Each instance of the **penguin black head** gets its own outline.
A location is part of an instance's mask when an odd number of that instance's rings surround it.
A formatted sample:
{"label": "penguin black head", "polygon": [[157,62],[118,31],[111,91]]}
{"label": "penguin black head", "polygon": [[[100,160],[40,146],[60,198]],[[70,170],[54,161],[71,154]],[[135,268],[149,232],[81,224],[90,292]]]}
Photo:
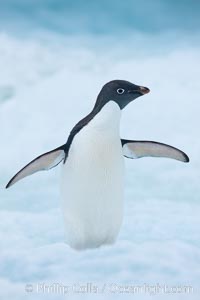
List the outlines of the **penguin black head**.
{"label": "penguin black head", "polygon": [[111,100],[116,102],[119,106],[121,110],[122,109],[128,104],[132,101],[141,96],[150,92],[150,91],[147,87],[139,86],[127,81],[123,80],[114,80],[105,84],[101,90],[97,98],[96,105],[94,105],[99,107],[99,106],[103,107],[105,104]]}

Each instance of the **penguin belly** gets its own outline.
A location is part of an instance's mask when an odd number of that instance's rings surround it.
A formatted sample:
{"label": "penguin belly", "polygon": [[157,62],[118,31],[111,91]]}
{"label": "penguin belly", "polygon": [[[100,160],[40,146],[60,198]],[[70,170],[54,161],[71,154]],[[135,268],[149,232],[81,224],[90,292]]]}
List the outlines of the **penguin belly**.
{"label": "penguin belly", "polygon": [[119,232],[121,226],[123,215],[124,168],[124,162],[121,143],[119,135],[119,127],[121,111],[115,102],[109,101],[93,119],[76,134],[70,147],[67,159],[62,168],[62,178],[61,182],[62,202],[67,242],[72,248],[79,249],[95,248],[105,244],[110,244],[115,241]]}

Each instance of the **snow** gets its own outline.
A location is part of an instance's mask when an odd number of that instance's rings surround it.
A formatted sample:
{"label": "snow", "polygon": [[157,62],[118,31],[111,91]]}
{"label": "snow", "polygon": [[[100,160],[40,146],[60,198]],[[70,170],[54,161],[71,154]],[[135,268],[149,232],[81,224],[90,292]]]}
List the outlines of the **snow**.
{"label": "snow", "polygon": [[[140,299],[150,299],[150,289],[136,294],[112,291],[111,286],[144,285],[192,286],[194,292],[169,294],[162,292],[156,295],[158,299],[199,299],[200,257],[199,229],[200,225],[199,182],[199,104],[200,50],[197,45],[191,45],[183,48],[178,46],[157,55],[145,53],[138,55],[133,54],[131,44],[129,50],[125,49],[127,56],[122,56],[123,49],[117,50],[114,44],[110,46],[110,51],[100,51],[94,47],[78,45],[78,41],[74,42],[68,41],[71,46],[62,41],[43,42],[38,39],[21,39],[5,33],[0,35],[0,79],[0,125],[1,131],[0,208],[0,294],[2,299],[47,299],[60,299],[64,297],[79,299],[101,299],[118,299],[136,297]],[[73,251],[64,242],[64,227],[60,208],[59,185],[60,167],[48,172],[42,172],[25,179],[8,190],[3,189],[7,182],[13,174],[35,157],[64,143],[73,125],[91,110],[98,92],[103,84],[111,79],[124,79],[151,88],[151,93],[136,100],[124,110],[121,125],[121,134],[122,138],[153,140],[168,143],[185,151],[190,156],[190,164],[185,164],[172,160],[147,158],[135,160],[126,160],[126,190],[124,220],[117,243],[113,246],[84,251]],[[102,292],[97,294],[88,292],[58,292],[44,293],[41,284],[52,285],[59,284],[63,286],[84,285],[88,283],[96,284]],[[31,291],[24,291],[27,284],[34,285],[26,287]]]}

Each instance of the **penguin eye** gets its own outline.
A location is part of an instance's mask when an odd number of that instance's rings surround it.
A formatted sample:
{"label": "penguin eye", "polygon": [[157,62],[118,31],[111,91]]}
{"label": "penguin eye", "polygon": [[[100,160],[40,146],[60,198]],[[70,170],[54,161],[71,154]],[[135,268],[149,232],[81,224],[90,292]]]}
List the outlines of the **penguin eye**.
{"label": "penguin eye", "polygon": [[124,89],[120,88],[118,88],[117,91],[118,94],[122,94],[126,91]]}

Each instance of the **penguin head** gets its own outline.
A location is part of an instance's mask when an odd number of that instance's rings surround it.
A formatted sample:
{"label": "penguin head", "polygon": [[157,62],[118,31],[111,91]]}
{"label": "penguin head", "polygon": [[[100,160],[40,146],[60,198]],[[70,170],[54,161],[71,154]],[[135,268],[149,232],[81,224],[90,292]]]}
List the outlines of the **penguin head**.
{"label": "penguin head", "polygon": [[119,106],[121,110],[122,109],[128,104],[137,98],[150,92],[150,91],[147,87],[139,86],[127,81],[123,80],[114,80],[105,84],[101,90],[98,96],[96,104],[97,105],[103,107],[107,102],[111,101],[115,101]]}

